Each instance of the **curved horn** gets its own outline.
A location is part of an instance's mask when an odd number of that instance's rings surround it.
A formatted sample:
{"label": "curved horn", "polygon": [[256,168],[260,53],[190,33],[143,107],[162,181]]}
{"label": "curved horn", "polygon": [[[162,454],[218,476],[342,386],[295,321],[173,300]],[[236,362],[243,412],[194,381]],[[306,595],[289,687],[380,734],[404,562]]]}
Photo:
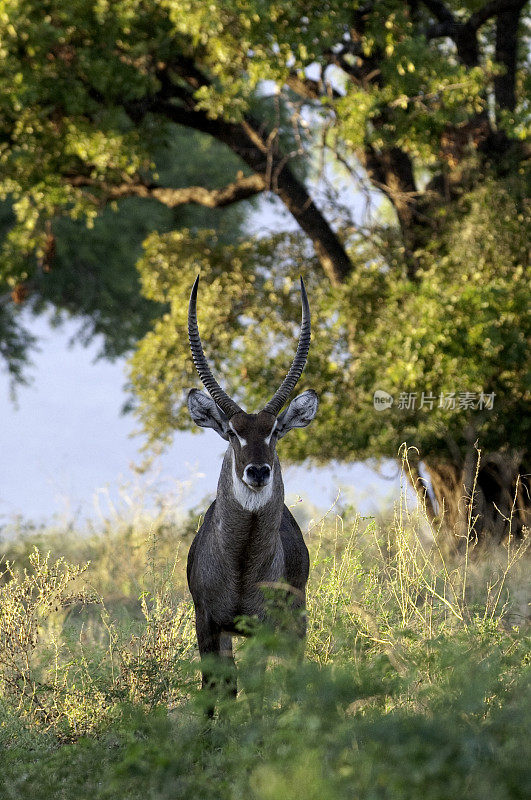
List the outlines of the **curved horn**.
{"label": "curved horn", "polygon": [[204,386],[217,404],[229,419],[235,414],[243,410],[227,395],[214,378],[208,365],[201,343],[197,322],[197,313],[196,308],[199,274],[194,283],[191,293],[188,312],[188,334],[191,351],[194,364]]}
{"label": "curved horn", "polygon": [[277,416],[299,379],[305,365],[309,349],[311,336],[310,313],[308,300],[303,280],[301,275],[300,282],[301,288],[302,316],[301,327],[296,354],[286,377],[273,397],[267,404],[263,410]]}

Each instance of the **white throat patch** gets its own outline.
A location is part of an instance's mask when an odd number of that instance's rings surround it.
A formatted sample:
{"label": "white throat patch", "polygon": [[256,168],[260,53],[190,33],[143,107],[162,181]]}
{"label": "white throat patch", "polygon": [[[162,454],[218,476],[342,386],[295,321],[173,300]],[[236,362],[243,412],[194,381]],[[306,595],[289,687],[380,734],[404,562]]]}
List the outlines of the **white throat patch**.
{"label": "white throat patch", "polygon": [[234,452],[231,450],[232,475],[234,496],[238,503],[247,511],[254,512],[263,507],[271,498],[273,486],[273,474],[274,466],[272,470],[270,482],[264,488],[259,491],[254,491],[243,482],[237,475],[235,467]]}

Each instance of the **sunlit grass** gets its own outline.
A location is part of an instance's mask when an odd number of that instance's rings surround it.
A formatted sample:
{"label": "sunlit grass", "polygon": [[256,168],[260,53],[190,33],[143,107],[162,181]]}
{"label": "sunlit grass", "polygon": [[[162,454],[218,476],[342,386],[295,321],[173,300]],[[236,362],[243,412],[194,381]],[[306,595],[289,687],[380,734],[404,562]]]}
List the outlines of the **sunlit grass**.
{"label": "sunlit grass", "polygon": [[[93,531],[29,531],[6,541],[0,596],[0,744],[5,755],[0,797],[145,797],[288,798],[381,798],[525,797],[530,783],[525,759],[516,756],[529,740],[525,701],[529,699],[528,574],[527,541],[508,541],[504,548],[477,558],[473,551],[450,556],[429,536],[422,504],[413,507],[403,498],[387,522],[330,512],[306,533],[312,562],[308,593],[308,635],[304,662],[298,660],[271,634],[238,641],[236,651],[241,689],[235,702],[220,702],[218,716],[207,729],[202,710],[192,608],[185,581],[185,557],[198,520],[177,516],[166,503],[150,514],[133,512],[122,519],[114,514]],[[257,680],[256,659],[269,658],[265,677]]]}

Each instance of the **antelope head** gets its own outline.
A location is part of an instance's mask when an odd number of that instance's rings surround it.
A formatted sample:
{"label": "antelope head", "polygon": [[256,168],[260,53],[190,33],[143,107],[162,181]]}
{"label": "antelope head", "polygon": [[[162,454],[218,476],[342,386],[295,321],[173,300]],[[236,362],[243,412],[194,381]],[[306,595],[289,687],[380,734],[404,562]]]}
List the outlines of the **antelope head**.
{"label": "antelope head", "polygon": [[256,414],[248,414],[224,392],[213,376],[205,357],[198,330],[196,305],[199,275],[194,284],[190,299],[188,317],[188,333],[193,360],[202,382],[210,395],[193,388],[188,395],[188,407],[192,418],[198,426],[212,428],[224,439],[228,441],[232,452],[232,464],[235,490],[267,495],[270,491],[276,460],[276,444],[291,428],[307,426],[315,416],[318,404],[317,395],[313,390],[308,390],[297,396],[284,411],[280,412],[300,377],[306,361],[310,342],[310,310],[303,281],[301,276],[302,322],[297,350],[291,366],[283,382],[263,410]]}

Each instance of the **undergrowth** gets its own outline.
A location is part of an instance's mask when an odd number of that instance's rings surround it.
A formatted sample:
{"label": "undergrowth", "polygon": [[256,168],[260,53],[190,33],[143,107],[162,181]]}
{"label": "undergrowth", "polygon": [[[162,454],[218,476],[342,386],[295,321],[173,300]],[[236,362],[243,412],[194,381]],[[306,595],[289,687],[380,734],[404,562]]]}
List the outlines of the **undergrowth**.
{"label": "undergrowth", "polygon": [[[173,798],[344,799],[521,798],[531,795],[529,710],[531,706],[525,541],[507,541],[504,547],[478,558],[468,548],[464,555],[448,557],[427,534],[422,505],[411,511],[404,498],[388,523],[330,512],[306,533],[312,563],[308,594],[308,635],[304,662],[294,658],[269,631],[237,643],[236,653],[241,689],[236,701],[220,701],[216,720],[207,725],[200,693],[192,607],[185,586],[185,556],[194,530],[188,519],[178,523],[161,513],[105,523],[101,531],[88,534],[30,531],[5,541],[0,590],[0,798],[110,798],[168,800]],[[264,677],[256,668],[257,658],[269,661]]]}

